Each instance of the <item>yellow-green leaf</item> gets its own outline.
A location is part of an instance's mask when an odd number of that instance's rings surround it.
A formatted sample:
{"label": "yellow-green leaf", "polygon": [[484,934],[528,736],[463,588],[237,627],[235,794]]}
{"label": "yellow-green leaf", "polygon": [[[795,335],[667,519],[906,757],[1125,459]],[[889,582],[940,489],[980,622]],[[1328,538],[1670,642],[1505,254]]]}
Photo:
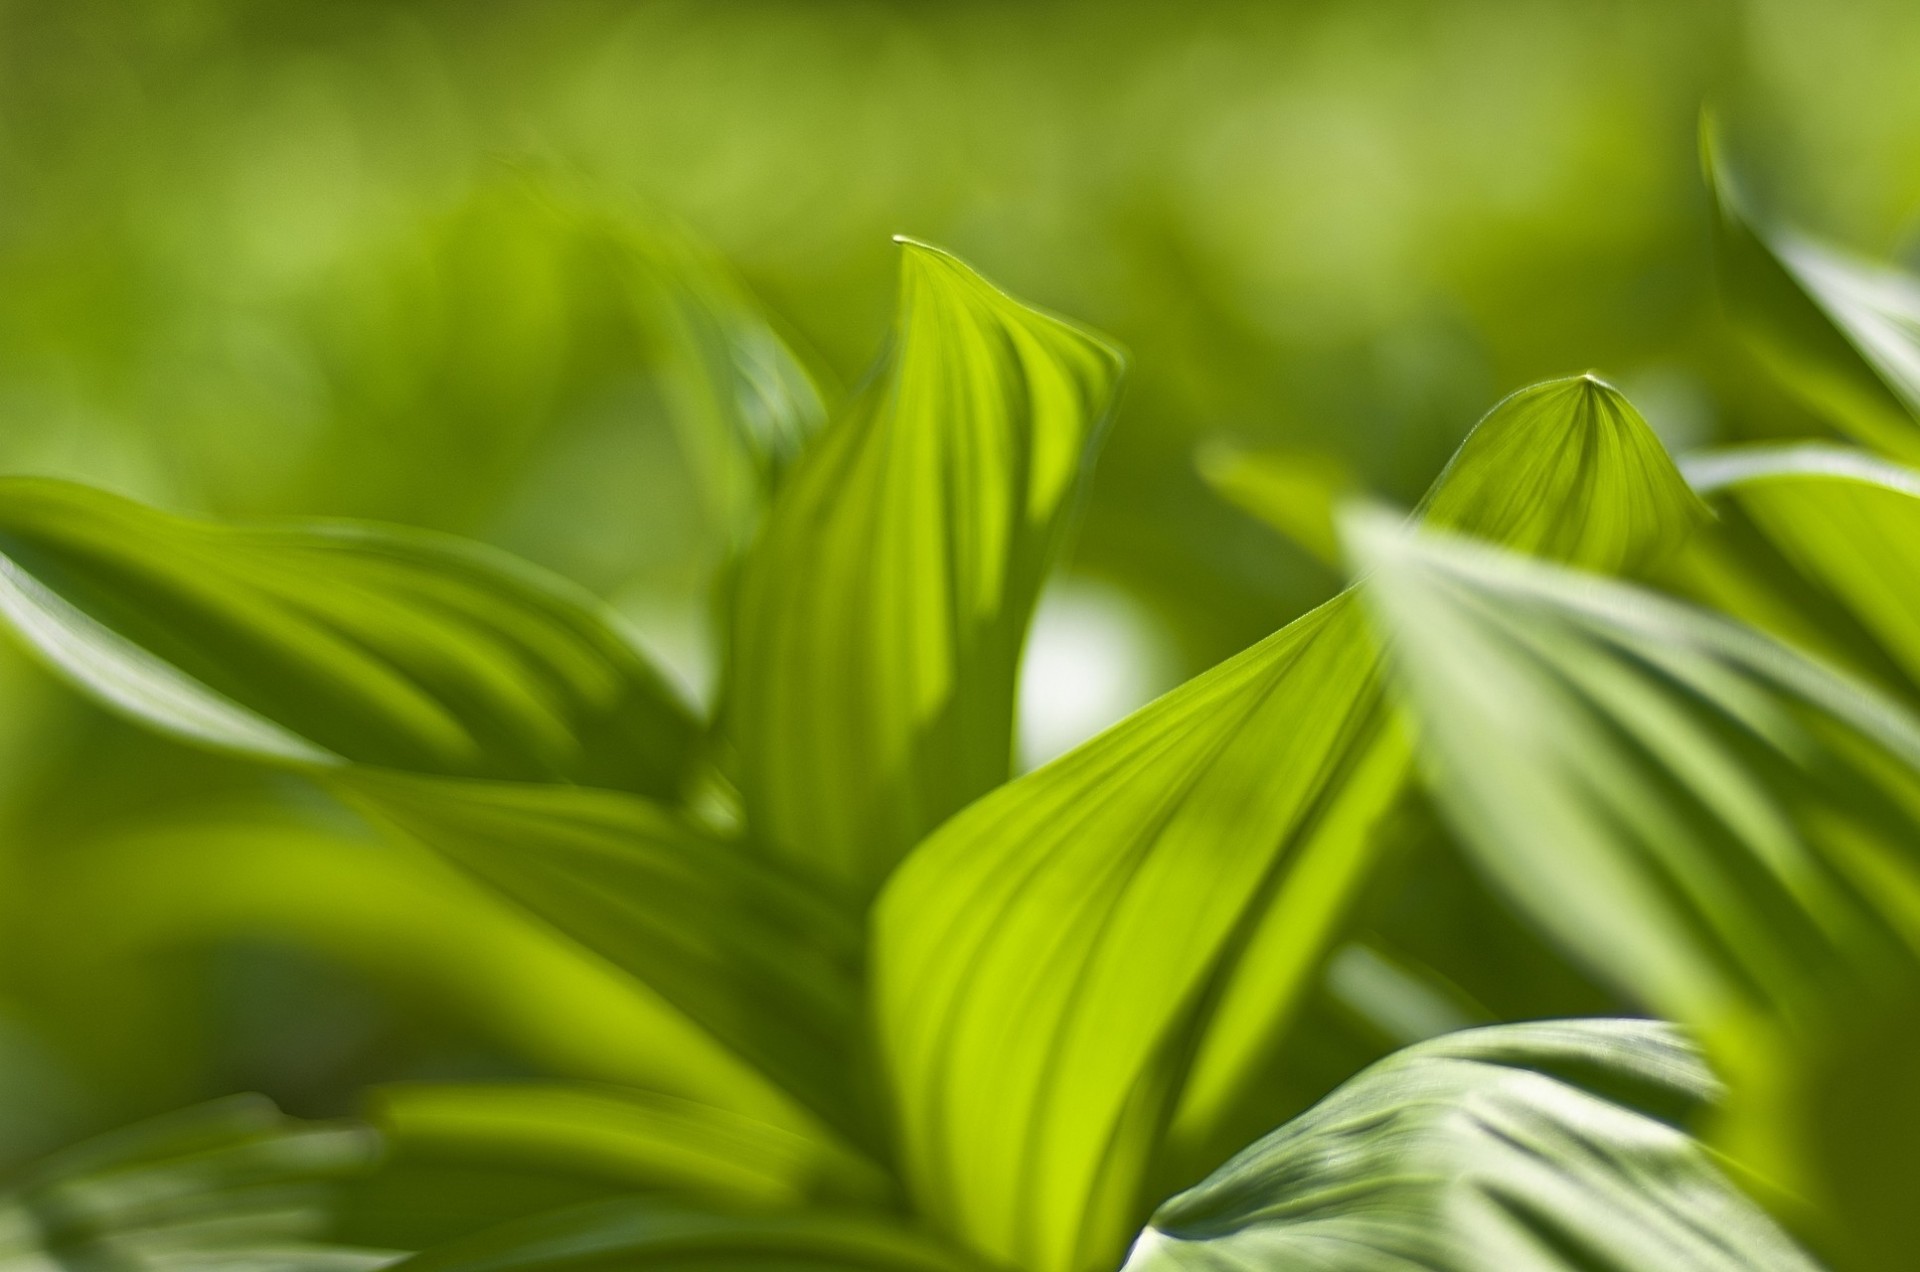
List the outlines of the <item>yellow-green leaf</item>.
{"label": "yellow-green leaf", "polygon": [[1060,544],[1116,392],[1122,358],[1102,339],[1013,300],[945,252],[906,242],[894,345],[866,391],[800,456],[740,569],[726,701],[752,831],[771,850],[865,891],[873,889],[909,845],[968,800],[1005,780],[1010,768],[1016,663],[1038,589]]}
{"label": "yellow-green leaf", "polygon": [[[874,974],[883,1051],[899,1105],[903,1168],[923,1210],[995,1259],[1042,1272],[1081,1272],[1115,1260],[1143,1214],[1142,1179],[1166,1140],[1187,1153],[1236,1128],[1236,1107],[1272,1057],[1375,859],[1374,823],[1402,788],[1408,755],[1382,704],[1375,656],[1356,598],[1347,593],[1152,704],[1072,753],[978,800],[925,840],[891,881],[876,911]],[[1440,517],[1593,563],[1621,568],[1667,552],[1705,515],[1637,414],[1606,384],[1582,377],[1540,385],[1508,398],[1482,422],[1430,501]]]}

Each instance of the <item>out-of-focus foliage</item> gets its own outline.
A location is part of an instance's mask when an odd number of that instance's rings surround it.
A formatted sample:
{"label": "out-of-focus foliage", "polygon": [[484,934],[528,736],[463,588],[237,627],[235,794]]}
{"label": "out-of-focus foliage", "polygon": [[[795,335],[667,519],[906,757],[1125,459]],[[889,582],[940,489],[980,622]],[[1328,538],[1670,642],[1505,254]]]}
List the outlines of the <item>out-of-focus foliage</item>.
{"label": "out-of-focus foliage", "polygon": [[[1760,629],[1860,680],[1833,692],[1878,721],[1920,704],[1910,554],[1918,286],[1904,263],[1920,193],[1920,15],[1892,0],[1291,5],[753,3],[32,3],[0,3],[0,604],[16,633],[0,664],[0,1163],[224,1092],[258,1089],[302,1117],[350,1114],[370,1085],[412,1080],[373,1108],[389,1157],[355,1164],[331,1248],[298,1222],[223,1246],[233,1257],[350,1266],[451,1241],[427,1267],[811,1261],[950,1268],[986,1255],[1053,1272],[1114,1265],[1151,1209],[1393,1048],[1472,1022],[1653,1010],[1694,1026],[1731,1089],[1701,1125],[1744,1188],[1839,1266],[1877,1267],[1905,1245],[1899,1057],[1908,870],[1896,851],[1907,761],[1730,674],[1690,609],[1645,650],[1498,591],[1450,590],[1460,623],[1343,594],[1337,506],[1369,491],[1461,533],[1666,591]],[[1677,972],[1657,983],[1524,887],[1547,850],[1408,759],[1408,742],[1475,760],[1488,791],[1556,805],[1566,840],[1687,896],[1662,918]],[[1675,1128],[1641,1143],[1638,1105],[1602,1082],[1604,1135],[1709,1214],[1744,1205]],[[1049,754],[1184,680],[1172,695],[1054,765],[1014,781],[1013,726],[1083,696]],[[1481,635],[1471,684],[1521,686],[1444,712],[1420,650],[1456,627]],[[1839,874],[1861,893],[1839,906],[1754,903],[1751,853],[1794,885]],[[1039,311],[922,248],[883,357],[900,231],[953,247]],[[1452,564],[1451,543],[1375,530],[1369,560]],[[1771,838],[1725,796],[1759,772],[1791,829]],[[1829,962],[1771,949],[1751,925],[1814,933]],[[1710,519],[1665,451],[1786,438],[1684,464]],[[116,1257],[213,1257],[192,1231]],[[1410,1152],[1478,1152],[1446,1126],[1413,1129]],[[1527,687],[1617,664],[1619,676],[1560,697]],[[1800,1266],[1755,1210],[1738,1213],[1759,1251]],[[1605,891],[1567,860],[1549,861],[1576,902]],[[1354,1169],[1390,1173],[1408,1160],[1374,1139]],[[1425,1073],[1415,1051],[1382,1069],[1395,1093]],[[8,1255],[38,1259],[47,1234],[8,1228]],[[837,1229],[803,1214],[819,1204],[868,1216]],[[1719,121],[1700,172],[1700,104]],[[1197,1240],[1181,1261],[1240,1257]]]}

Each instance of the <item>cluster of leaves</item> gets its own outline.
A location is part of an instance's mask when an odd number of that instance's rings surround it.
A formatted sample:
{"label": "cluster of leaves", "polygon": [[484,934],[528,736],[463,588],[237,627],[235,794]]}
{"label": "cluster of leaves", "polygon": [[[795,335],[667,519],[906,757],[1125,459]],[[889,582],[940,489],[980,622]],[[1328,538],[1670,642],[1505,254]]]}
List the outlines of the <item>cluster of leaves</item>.
{"label": "cluster of leaves", "polygon": [[[425,846],[646,988],[681,1024],[658,1043],[704,1073],[704,1100],[638,1086],[425,1084],[381,1092],[364,1128],[296,1125],[255,1104],[220,1105],[49,1161],[0,1210],[0,1255],[24,1264],[489,1270],[858,1266],[876,1272],[1229,1268],[1804,1269],[1895,1267],[1910,1246],[1920,1044],[1920,475],[1870,451],[1806,445],[1672,459],[1628,400],[1592,375],[1522,389],[1481,420],[1411,518],[1363,505],[1339,516],[1353,587],[1049,765],[1015,778],[1010,747],[1018,654],[1115,406],[1124,360],[1103,338],[1009,298],[943,251],[905,241],[897,331],[875,375],[820,427],[802,390],[760,394],[764,412],[718,411],[710,433],[741,545],[723,575],[724,683],[709,719],[688,707],[593,597],[535,568],[459,540],[363,523],[210,525],[46,479],[0,480],[0,619],[76,687],[156,732],[306,779],[403,841]],[[1304,1055],[1323,978],[1352,949],[1369,890],[1437,835],[1465,851],[1511,906],[1586,972],[1661,1020],[1583,1019],[1441,1032],[1378,1061],[1275,1131],[1263,1096]],[[1912,285],[1762,230],[1721,179],[1721,241],[1736,314],[1784,383],[1868,445],[1898,455],[1920,446],[1920,308]],[[1297,533],[1302,509],[1251,457],[1220,465],[1231,494]],[[1399,959],[1396,984],[1431,997],[1446,977]],[[740,328],[705,328],[721,367],[769,365],[729,354]]]}

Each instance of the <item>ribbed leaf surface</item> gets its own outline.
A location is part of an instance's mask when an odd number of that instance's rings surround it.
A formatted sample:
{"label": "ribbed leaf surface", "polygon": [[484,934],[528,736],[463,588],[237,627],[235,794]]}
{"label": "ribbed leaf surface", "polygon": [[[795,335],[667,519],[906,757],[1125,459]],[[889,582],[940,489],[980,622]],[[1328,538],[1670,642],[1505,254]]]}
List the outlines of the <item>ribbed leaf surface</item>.
{"label": "ribbed leaf surface", "polygon": [[330,778],[341,794],[373,816],[426,844],[644,983],[813,1108],[843,1123],[851,1118],[853,1075],[847,1064],[858,1051],[860,930],[853,915],[813,886],[734,844],[706,836],[678,816],[635,796],[581,788],[466,782],[348,769]]}
{"label": "ribbed leaf surface", "polygon": [[869,891],[907,848],[951,812],[1009,776],[1016,663],[1039,587],[1058,547],[1115,396],[1122,360],[1110,346],[1089,333],[1022,305],[943,252],[906,243],[895,342],[870,387],[806,449],[789,476],[739,574],[728,705],[752,830],[773,850]]}
{"label": "ribbed leaf surface", "polygon": [[[1403,786],[1406,747],[1382,708],[1374,653],[1355,599],[1347,594],[1152,704],[1067,756],[977,801],[924,842],[890,883],[877,912],[874,975],[884,1052],[899,1101],[904,1167],[923,1209],[997,1259],[1046,1272],[1074,1272],[1113,1260],[1142,1215],[1141,1178],[1168,1130],[1181,1147],[1213,1141],[1234,1123],[1235,1105],[1272,1057],[1374,857],[1373,823]],[[1705,514],[1634,410],[1601,381],[1582,377],[1540,385],[1505,400],[1477,428],[1430,500],[1430,514],[1611,569],[1669,551]]]}
{"label": "ribbed leaf surface", "polygon": [[1463,542],[1412,534],[1379,517],[1356,520],[1351,538],[1367,595],[1423,739],[1435,795],[1481,863],[1524,909],[1597,970],[1666,1015],[1698,1026],[1737,1096],[1728,1146],[1765,1177],[1841,1217],[1823,1237],[1858,1266],[1872,1268],[1912,1242],[1911,1211],[1889,1203],[1920,1182],[1910,1163],[1920,1104],[1907,1094],[1920,1047],[1920,722],[1872,690],[1750,630],[1640,591]]}
{"label": "ribbed leaf surface", "polygon": [[1125,1272],[1266,1272],[1271,1269],[1358,1272],[1814,1272],[1815,1266],[1765,1214],[1721,1175],[1709,1156],[1672,1120],[1701,1110],[1718,1086],[1690,1050],[1665,1026],[1635,1021],[1569,1021],[1475,1029],[1417,1045],[1384,1059],[1157,1211],[1125,1264]]}
{"label": "ribbed leaf surface", "polygon": [[175,517],[67,482],[0,479],[0,617],[72,682],[117,710],[189,741],[279,761],[326,766],[344,760],[425,772],[545,781],[570,780],[664,795],[678,791],[689,761],[694,725],[686,710],[602,608],[558,579],[497,553],[439,535],[346,522],[239,529]]}

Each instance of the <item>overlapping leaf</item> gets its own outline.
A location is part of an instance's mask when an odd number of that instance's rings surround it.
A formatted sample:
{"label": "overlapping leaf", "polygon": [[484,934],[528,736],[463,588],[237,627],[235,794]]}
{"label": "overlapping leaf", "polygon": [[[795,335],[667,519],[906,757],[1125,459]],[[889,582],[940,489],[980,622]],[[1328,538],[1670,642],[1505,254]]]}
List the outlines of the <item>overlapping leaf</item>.
{"label": "overlapping leaf", "polygon": [[1722,283],[1734,319],[1767,367],[1797,396],[1839,429],[1885,451],[1911,459],[1920,456],[1920,298],[1920,280],[1890,268],[1858,260],[1785,229],[1766,227],[1752,212],[1721,156],[1710,120],[1703,128],[1703,163],[1716,200],[1715,245]]}
{"label": "overlapping leaf", "polygon": [[978,1265],[902,1223],[882,1218],[822,1211],[754,1213],[706,1209],[663,1200],[621,1200],[568,1210],[500,1228],[423,1254],[398,1265],[411,1272],[612,1272],[616,1269],[683,1269],[689,1272],[730,1272],[846,1269],[855,1272],[978,1272]]}
{"label": "overlapping leaf", "polygon": [[944,252],[906,243],[895,344],[875,379],[847,414],[827,427],[796,464],[741,568],[730,661],[729,710],[750,820],[763,843],[865,891],[876,886],[904,850],[948,814],[1009,775],[1016,662],[1040,583],[1059,545],[1116,392],[1120,355],[1093,335],[1017,303]]}
{"label": "overlapping leaf", "polygon": [[1767,1216],[1719,1173],[1708,1154],[1672,1121],[1703,1108],[1718,1084],[1666,1026],[1631,1021],[1580,1021],[1495,1027],[1458,1033],[1406,1049],[1370,1067],[1308,1112],[1249,1148],[1202,1183],[1162,1204],[1128,1258],[1124,1272],[1248,1272],[1296,1268],[1335,1272],[1477,1272],[1498,1267],[1502,1272],[1814,1272],[1815,1266]]}
{"label": "overlapping leaf", "polygon": [[1920,722],[1872,691],[1752,631],[1639,591],[1457,541],[1411,534],[1378,515],[1356,520],[1351,539],[1366,591],[1424,739],[1436,796],[1478,858],[1524,909],[1603,974],[1668,1015],[1698,1025],[1739,1096],[1730,1145],[1766,1178],[1839,1217],[1823,1237],[1859,1267],[1874,1267],[1911,1245],[1910,1211],[1890,1201],[1920,1183],[1909,1162],[1920,1109],[1908,1094],[1920,1041],[1920,765]]}
{"label": "overlapping leaf", "polygon": [[[922,1208],[995,1258],[1045,1272],[1073,1272],[1114,1258],[1140,1216],[1139,1182],[1171,1115],[1176,1139],[1207,1141],[1272,1054],[1373,856],[1372,824],[1401,788],[1405,748],[1382,709],[1375,657],[1354,597],[1345,594],[1225,664],[1183,686],[1066,757],[978,801],[927,839],[891,882],[876,913],[876,993],[883,1046],[900,1108],[903,1164]],[[1506,400],[1482,422],[1430,502],[1430,515],[1610,569],[1639,563],[1683,538],[1703,512],[1631,407],[1600,381],[1582,377],[1535,387]]]}
{"label": "overlapping leaf", "polygon": [[640,980],[813,1108],[845,1123],[851,1119],[853,1076],[848,1067],[861,1024],[857,970],[862,935],[851,913],[808,883],[636,796],[581,788],[432,779],[356,768],[337,771],[329,780],[349,801],[434,849]]}
{"label": "overlapping leaf", "polygon": [[430,1161],[468,1169],[493,1165],[587,1177],[627,1191],[662,1191],[749,1205],[872,1204],[886,1199],[889,1180],[875,1165],[836,1143],[707,1104],[637,1088],[557,1083],[477,1084],[407,1084],[379,1091],[372,1116],[398,1163],[407,1167]]}
{"label": "overlapping leaf", "polygon": [[419,771],[542,781],[572,780],[663,795],[679,791],[688,764],[694,722],[638,651],[595,603],[550,576],[474,545],[422,533],[348,523],[316,523],[277,528],[232,528],[172,517],[101,492],[42,479],[0,480],[0,617],[69,679],[107,704],[151,726],[195,742],[272,760],[326,766],[345,760]]}

